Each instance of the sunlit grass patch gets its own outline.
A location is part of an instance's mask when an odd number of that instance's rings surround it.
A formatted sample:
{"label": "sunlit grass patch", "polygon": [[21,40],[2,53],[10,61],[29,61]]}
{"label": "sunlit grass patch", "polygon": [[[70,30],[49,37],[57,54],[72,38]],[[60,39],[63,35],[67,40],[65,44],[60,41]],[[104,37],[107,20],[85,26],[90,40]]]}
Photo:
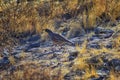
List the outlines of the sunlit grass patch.
{"label": "sunlit grass patch", "polygon": [[86,39],[82,45],[81,46],[83,47],[81,47],[78,45],[76,45],[76,50],[79,51],[80,55],[81,54],[87,53],[87,41]]}
{"label": "sunlit grass patch", "polygon": [[92,78],[96,78],[99,77],[96,70],[92,65],[91,68],[89,68],[85,69],[85,73],[86,72],[84,76],[84,79],[88,79],[94,77]]}
{"label": "sunlit grass patch", "polygon": [[11,64],[13,65],[17,62],[15,62],[15,58],[12,56],[10,56],[9,59]]}
{"label": "sunlit grass patch", "polygon": [[120,37],[118,37],[113,40],[114,44],[114,47],[119,48],[120,46]]}
{"label": "sunlit grass patch", "polygon": [[120,78],[119,73],[115,73],[115,71],[113,70],[111,70],[110,73],[108,80],[119,80]]}
{"label": "sunlit grass patch", "polygon": [[[59,19],[60,20],[69,25],[63,25],[63,28],[67,28],[66,27],[70,28],[70,29],[67,36],[68,37],[72,36],[69,34],[74,34],[78,29],[81,33],[83,29],[92,28],[98,25],[98,23],[104,22],[104,18],[110,21],[116,21],[116,17],[117,19],[120,15],[119,13],[120,11],[120,1],[112,0],[107,1],[103,0],[63,0],[49,1],[51,0],[45,1],[36,0],[29,2],[27,1],[29,0],[24,0],[20,3],[17,6],[17,3],[13,0],[9,3],[9,2],[5,3],[4,0],[0,0],[0,31],[3,35],[0,35],[0,40],[10,44],[10,43],[15,41],[15,39],[10,39],[13,37],[21,37],[20,35],[24,33],[24,32],[29,34],[33,32],[41,34],[41,40],[48,39],[47,33],[46,35],[43,30],[47,28],[52,30],[52,31],[61,33],[64,29],[59,30],[60,28],[55,29],[55,20]],[[25,52],[21,52],[20,54],[19,52],[20,59],[21,57],[20,62],[16,63],[14,57],[10,55],[9,59],[11,64],[17,66],[17,69],[10,74],[6,74],[9,76],[2,75],[2,80],[10,79],[15,80],[23,79],[30,80],[37,80],[37,79],[41,80],[45,79],[46,80],[52,79],[50,80],[61,80],[63,79],[65,74],[70,72],[71,68],[64,66],[58,67],[54,69],[49,68],[51,67],[41,66],[38,61],[26,61],[27,55]],[[87,48],[88,42],[86,39],[82,45],[76,45],[76,49],[79,53],[75,60],[73,60],[73,64],[72,68],[74,71],[78,69],[86,71],[85,72],[85,76],[84,74],[81,78],[77,76],[76,75],[76,79],[81,79],[86,80],[92,77],[98,77],[98,76],[96,72],[96,67],[100,66],[104,63],[101,57],[97,57],[99,62],[95,64],[90,63],[90,64],[86,61],[89,60],[95,56],[98,56],[102,54],[110,54],[115,55],[111,57],[119,58],[120,52],[120,38],[119,36],[112,39],[113,43],[113,45],[112,49],[107,49],[109,48],[104,47],[103,43],[101,43],[100,49],[93,49],[95,48],[89,49]],[[68,13],[72,16],[73,21],[69,19],[64,21],[64,20],[61,15]],[[110,80],[117,80],[116,76],[114,72],[110,72]],[[63,61],[68,61],[68,59],[60,59],[63,63],[63,65],[69,65],[70,62],[66,63]],[[62,55],[63,57],[61,58],[68,58],[68,54],[64,54]],[[92,37],[93,33],[92,33],[91,33],[87,35]],[[3,59],[2,55],[0,53],[0,59]],[[58,62],[57,60],[53,62]],[[101,22],[97,22],[97,20],[99,21]],[[46,63],[47,65],[47,61],[45,61]],[[58,26],[61,27],[61,26],[62,25]],[[3,44],[2,41],[1,44]],[[107,26],[102,26],[105,27]],[[10,41],[5,41],[8,40]]]}
{"label": "sunlit grass patch", "polygon": [[73,68],[74,70],[78,69],[83,70],[87,68],[89,68],[89,66],[86,61],[86,59],[89,57],[80,57],[76,59],[75,59],[74,63],[75,61]]}
{"label": "sunlit grass patch", "polygon": [[21,59],[22,57],[23,59],[28,55],[24,52],[18,53],[21,55],[19,55]]}
{"label": "sunlit grass patch", "polygon": [[[103,20],[99,17],[102,16],[106,18],[107,17],[103,15],[104,13],[109,16],[110,16],[111,20],[115,21],[114,20],[118,17],[119,17],[119,13],[118,13],[120,10],[119,6],[120,6],[119,2],[116,3],[116,1],[103,1],[105,0],[99,1],[95,0],[91,1],[92,0],[84,1],[80,1],[76,0],[72,1],[73,0],[53,1],[41,1],[37,0],[31,1],[23,0],[25,1],[20,1],[19,5],[17,5],[16,1],[12,0],[13,1],[1,1],[1,5],[0,7],[2,11],[1,14],[3,15],[1,19],[2,19],[2,24],[0,24],[0,26],[5,27],[7,26],[3,24],[3,23],[7,24],[9,28],[8,30],[14,34],[18,36],[19,36],[20,33],[25,32],[32,32],[34,31],[38,33],[41,33],[43,29],[44,29],[51,26],[51,28],[54,28],[53,23],[54,25],[54,20],[53,22],[49,22],[52,20],[56,18],[62,19],[62,15],[68,13],[70,13],[73,17],[77,17],[78,15],[82,17],[82,20],[79,27],[81,28],[81,24],[84,28],[91,28],[95,26],[97,24],[96,21],[98,19],[102,21]],[[73,29],[78,27],[78,24],[77,27],[73,25],[75,27],[71,29]],[[80,17],[79,19],[81,19]],[[80,10],[82,11],[79,11]],[[72,30],[71,31],[72,33]]]}

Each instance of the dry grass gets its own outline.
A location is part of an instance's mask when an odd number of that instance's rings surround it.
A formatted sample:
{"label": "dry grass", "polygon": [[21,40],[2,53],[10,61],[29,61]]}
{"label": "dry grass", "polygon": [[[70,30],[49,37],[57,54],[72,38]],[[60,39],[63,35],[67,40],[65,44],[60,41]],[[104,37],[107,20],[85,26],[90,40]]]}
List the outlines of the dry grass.
{"label": "dry grass", "polygon": [[[25,0],[17,5],[15,1],[16,0],[9,0],[12,2],[4,2],[7,0],[0,0],[0,45],[3,45],[3,42],[9,44],[15,40],[11,38],[9,38],[14,36],[21,37],[21,33],[27,33],[25,32],[33,33],[31,32],[41,33],[43,29],[48,28],[55,30],[54,25],[54,19],[58,18],[63,22],[62,15],[66,13],[70,13],[74,19],[76,17],[80,20],[82,16],[82,21],[80,25],[73,22],[69,23],[72,25],[71,28],[71,33],[75,28],[79,29],[88,28],[92,28],[98,24],[99,23],[104,22],[104,20],[110,20],[111,22],[115,22],[118,17],[120,17],[120,1],[118,0],[64,0],[60,3],[59,0],[52,1],[54,0],[48,0],[47,2],[36,0],[29,2],[26,1],[28,0]],[[13,72],[11,73],[7,73],[7,71],[1,72],[0,75],[0,79],[5,80],[9,80],[7,79],[14,80],[62,80],[64,75],[62,75],[69,72],[68,68],[58,68],[55,70],[50,69],[52,68],[45,67],[41,67],[41,65],[36,61],[29,62],[25,61],[17,65],[17,69]],[[95,49],[87,50],[86,46],[87,42],[87,41],[84,42],[81,49],[78,45],[76,48],[79,52],[79,57],[74,60],[75,64],[72,68],[74,70],[80,69],[84,69],[86,73],[87,74],[83,76],[83,80],[86,80],[91,77],[99,77],[97,76],[95,67],[90,65],[86,63],[86,59],[88,59],[91,57],[90,54],[98,55],[103,52],[111,53],[112,54],[119,55],[120,53],[120,48],[119,50],[120,44],[120,37],[118,37],[114,39],[113,38],[114,48],[115,49],[109,50],[103,47],[102,49],[98,50]],[[114,72],[113,70],[110,74],[110,79],[108,80],[118,80],[118,79],[115,74],[114,76]],[[14,59],[12,56],[9,58],[12,65],[16,64]],[[20,55],[23,58],[27,57],[24,53]],[[42,34],[43,38],[45,38],[47,34]],[[100,58],[100,63],[102,63],[102,61]],[[81,54],[87,56],[81,56]],[[7,74],[9,76],[6,76],[6,72]],[[52,76],[55,75],[55,77]],[[77,76],[76,79],[78,79]]]}
{"label": "dry grass", "polygon": [[[0,74],[1,74],[0,79],[4,80],[8,79],[6,80],[12,80],[10,79],[15,80],[22,80],[20,79],[25,80],[32,80],[30,79],[34,80],[32,79],[37,80],[62,80],[66,72],[67,74],[68,70],[63,68],[57,68],[53,70],[52,68],[48,67],[44,66],[46,67],[42,67],[39,62],[40,61],[21,61],[16,67],[15,65],[15,70],[14,71],[10,71],[8,74],[6,71],[4,71],[1,73]],[[6,75],[7,73],[7,77]]]}
{"label": "dry grass", "polygon": [[[32,79],[37,80],[63,80],[64,76],[68,73],[70,72],[70,70],[76,71],[77,70],[81,70],[85,71],[85,74],[84,75],[80,77],[76,76],[75,79],[78,79],[87,80],[93,77],[96,78],[100,77],[99,76],[97,73],[97,66],[99,66],[103,64],[103,61],[100,57],[99,59],[99,63],[95,64],[87,63],[86,59],[87,60],[88,60],[92,57],[91,55],[97,56],[98,55],[102,53],[114,54],[113,55],[111,59],[114,58],[119,58],[118,55],[120,55],[119,53],[120,52],[115,49],[114,48],[110,50],[103,47],[103,48],[97,50],[93,49],[90,49],[92,50],[86,48],[85,46],[87,45],[87,41],[85,41],[81,47],[83,48],[81,49],[80,47],[76,47],[76,48],[79,52],[79,53],[78,57],[74,60],[74,64],[71,69],[67,66],[63,66],[51,69],[53,68],[45,66],[43,67],[40,63],[40,61],[20,61],[18,65],[18,63],[15,63],[14,58],[12,56],[9,58],[12,65],[13,65],[17,64],[15,70],[13,72],[9,73],[8,72],[6,77],[5,74],[6,76],[6,71],[4,70],[2,74],[1,72],[1,79],[4,80],[9,79],[16,80],[20,80],[20,79],[24,80],[28,80]],[[117,73],[113,70],[112,69],[108,78],[108,80],[119,80],[119,74]],[[24,59],[24,54],[25,54],[24,51],[21,55]],[[68,64],[67,62],[63,62],[62,64]],[[116,53],[118,54],[115,54]],[[64,55],[63,56],[64,58]],[[46,61],[47,63],[47,60]]]}
{"label": "dry grass", "polygon": [[[61,63],[65,65],[64,66],[60,66],[56,68],[53,68],[41,65],[40,62],[41,61],[36,60],[38,61],[26,61],[24,60],[17,63],[15,61],[13,57],[9,57],[10,61],[10,63],[16,67],[15,70],[7,72],[6,70],[3,70],[2,74],[1,72],[1,76],[0,78],[3,80],[9,79],[16,80],[20,80],[20,79],[24,80],[28,80],[32,79],[37,80],[63,80],[64,76],[68,73],[70,72],[70,70],[76,71],[77,70],[81,70],[85,71],[84,75],[80,76],[82,77],[76,76],[75,79],[77,79],[86,80],[92,78],[92,77],[97,78],[100,76],[97,73],[97,67],[103,64],[103,60],[100,58],[102,57],[98,58],[99,62],[99,63],[94,64],[90,63],[87,62],[87,60],[91,59],[92,55],[96,56],[102,54],[100,53],[104,53],[113,54],[113,58],[119,58],[118,55],[120,55],[119,51],[116,50],[118,49],[114,49],[114,48],[110,50],[104,47],[100,49],[87,49],[86,46],[88,43],[89,42],[85,41],[82,46],[84,47],[81,48],[77,46],[76,47],[76,48],[79,52],[78,57],[74,60],[74,64],[70,69],[67,65],[66,67],[65,64],[69,64],[67,62],[63,62]],[[117,79],[119,80],[119,74],[113,70],[110,71],[112,72],[110,72],[108,80],[117,80]],[[24,58],[25,58],[25,54],[26,53],[22,52],[21,57]],[[64,57],[69,56],[67,55],[61,55]],[[7,73],[7,77],[6,75]]]}
{"label": "dry grass", "polygon": [[[8,26],[10,29],[11,30],[18,33],[19,32],[31,31],[35,29],[38,33],[39,32],[44,28],[46,27],[50,27],[49,25],[54,23],[50,23],[50,20],[57,17],[57,18],[61,18],[61,15],[69,12],[73,17],[79,15],[81,15],[83,19],[83,21],[84,27],[89,28],[87,27],[92,27],[96,24],[96,20],[99,19],[100,21],[100,17],[105,13],[107,15],[103,18],[107,18],[106,16],[108,16],[109,16],[111,20],[115,21],[116,18],[120,16],[119,12],[120,10],[120,3],[116,0],[112,1],[114,0],[106,1],[108,0],[102,0],[100,1],[96,0],[90,1],[92,0],[83,1],[73,0],[75,1],[69,0],[71,1],[67,0],[61,2],[57,1],[50,1],[46,2],[42,1],[34,1],[27,3],[27,1],[25,0],[19,4],[18,3],[18,7],[15,1],[13,0],[13,3],[12,0],[10,4],[9,2],[6,3],[2,0],[0,4],[1,15],[1,21],[2,19],[0,26],[2,27],[6,27]],[[4,25],[5,23],[6,25]],[[1,28],[0,30],[2,30]],[[79,12],[80,11],[82,12]]]}

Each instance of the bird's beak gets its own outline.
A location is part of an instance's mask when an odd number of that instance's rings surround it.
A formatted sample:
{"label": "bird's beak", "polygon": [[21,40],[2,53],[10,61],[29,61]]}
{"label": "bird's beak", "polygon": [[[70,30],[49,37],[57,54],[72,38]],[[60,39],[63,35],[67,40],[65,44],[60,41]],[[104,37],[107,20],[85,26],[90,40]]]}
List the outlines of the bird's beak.
{"label": "bird's beak", "polygon": [[42,30],[45,31],[45,29]]}
{"label": "bird's beak", "polygon": [[46,32],[45,31],[45,29],[42,29],[42,33]]}

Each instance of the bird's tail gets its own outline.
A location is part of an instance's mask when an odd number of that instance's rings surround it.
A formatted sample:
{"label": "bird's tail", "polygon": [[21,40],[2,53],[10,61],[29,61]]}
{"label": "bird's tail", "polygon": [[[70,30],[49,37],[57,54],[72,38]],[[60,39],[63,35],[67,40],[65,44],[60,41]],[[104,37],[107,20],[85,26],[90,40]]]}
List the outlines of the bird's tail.
{"label": "bird's tail", "polygon": [[71,41],[68,41],[71,46],[75,46],[75,43]]}

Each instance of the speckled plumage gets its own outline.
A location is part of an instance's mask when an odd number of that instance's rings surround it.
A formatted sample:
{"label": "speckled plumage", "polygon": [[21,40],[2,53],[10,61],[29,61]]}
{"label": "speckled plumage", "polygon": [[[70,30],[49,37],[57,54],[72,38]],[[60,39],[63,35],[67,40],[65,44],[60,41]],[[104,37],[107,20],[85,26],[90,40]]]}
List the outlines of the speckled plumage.
{"label": "speckled plumage", "polygon": [[62,45],[66,43],[72,45],[74,45],[74,43],[68,40],[68,39],[61,35],[57,33],[55,33],[48,29],[45,29],[45,31],[46,31],[53,42],[55,44],[57,44]]}

